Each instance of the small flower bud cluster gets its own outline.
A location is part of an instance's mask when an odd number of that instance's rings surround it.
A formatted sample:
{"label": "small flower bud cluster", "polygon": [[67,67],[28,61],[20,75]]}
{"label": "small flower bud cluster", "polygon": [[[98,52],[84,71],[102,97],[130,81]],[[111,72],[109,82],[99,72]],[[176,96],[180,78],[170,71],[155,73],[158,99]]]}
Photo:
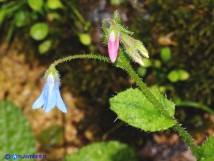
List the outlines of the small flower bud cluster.
{"label": "small flower bud cluster", "polygon": [[108,27],[107,29],[106,24],[103,25],[103,29],[105,34],[107,35],[108,47],[108,51],[109,57],[112,63],[113,63],[117,60],[118,54],[119,44],[120,42],[123,46],[126,52],[131,59],[136,62],[143,66],[144,65],[143,61],[143,57],[149,58],[148,52],[141,41],[137,40],[130,36],[133,34],[133,33],[129,31],[120,24],[120,20],[118,14],[118,12],[115,12],[114,17],[113,19],[108,19],[104,20],[104,22],[108,22],[110,25],[109,29]]}

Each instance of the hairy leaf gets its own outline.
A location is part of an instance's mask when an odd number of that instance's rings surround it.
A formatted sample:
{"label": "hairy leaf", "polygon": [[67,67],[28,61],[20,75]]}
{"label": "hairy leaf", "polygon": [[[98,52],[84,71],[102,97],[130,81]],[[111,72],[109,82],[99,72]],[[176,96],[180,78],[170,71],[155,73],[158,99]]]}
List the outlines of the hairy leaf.
{"label": "hairy leaf", "polygon": [[[130,125],[141,129],[145,131],[159,131],[167,129],[174,125],[177,122],[172,118],[168,118],[163,115],[143,94],[139,89],[133,89],[131,88],[123,92],[121,92],[112,98],[110,100],[110,108],[117,114],[119,118]],[[168,100],[163,96],[159,93],[159,91],[153,88],[151,91],[153,94],[160,102],[165,108],[169,115],[173,117],[175,111],[175,107],[174,103]]]}
{"label": "hairy leaf", "polygon": [[205,144],[203,144],[200,148],[202,152],[203,158],[202,156],[201,161],[214,161],[214,152],[213,154],[214,150],[214,137],[212,137],[208,139]]}

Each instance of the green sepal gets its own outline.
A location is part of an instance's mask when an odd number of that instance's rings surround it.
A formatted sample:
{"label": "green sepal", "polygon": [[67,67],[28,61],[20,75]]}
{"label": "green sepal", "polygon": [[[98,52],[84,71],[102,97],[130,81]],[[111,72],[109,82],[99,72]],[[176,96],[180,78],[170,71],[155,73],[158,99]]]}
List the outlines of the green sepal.
{"label": "green sepal", "polygon": [[121,25],[121,20],[119,14],[119,13],[120,12],[116,11],[114,13],[113,19],[117,28],[121,31],[119,32],[122,32],[126,34],[132,35],[134,33],[128,30],[124,27]]}
{"label": "green sepal", "polygon": [[102,28],[104,33],[104,37],[103,40],[104,38],[104,43],[107,44],[108,40],[109,30],[106,25],[107,20],[105,18],[102,22]]}
{"label": "green sepal", "polygon": [[149,58],[149,55],[147,50],[141,41],[137,40],[136,40],[135,44],[134,42],[135,46],[141,55],[142,55],[147,58]]}
{"label": "green sepal", "polygon": [[[135,54],[136,52],[139,56],[139,54],[147,58],[149,58],[148,52],[145,47],[141,41],[137,40],[130,36],[126,34],[122,33],[121,34],[121,40],[125,47],[125,48],[129,49],[127,48],[133,48],[131,49],[136,51]],[[132,53],[131,55],[133,55]]]}
{"label": "green sepal", "polygon": [[53,65],[52,64],[46,72],[45,75],[45,79],[47,79],[50,74],[52,74],[54,78],[55,81],[57,77],[59,79],[60,76],[59,73]]}
{"label": "green sepal", "polygon": [[127,64],[129,67],[130,63],[130,59],[129,58],[122,47],[119,47],[118,56],[116,62],[115,61],[115,66],[120,68],[125,69]]}
{"label": "green sepal", "polygon": [[124,44],[126,48],[131,47],[135,49],[135,48],[134,44],[136,40],[130,36],[126,34],[122,33],[120,34],[122,35],[120,35],[122,43]]}
{"label": "green sepal", "polygon": [[120,24],[116,23],[116,27],[120,30],[120,32],[130,35],[133,35],[135,33],[128,30]]}
{"label": "green sepal", "polygon": [[121,20],[119,14],[120,13],[116,10],[114,13],[113,20],[116,22],[114,23],[121,24]]}

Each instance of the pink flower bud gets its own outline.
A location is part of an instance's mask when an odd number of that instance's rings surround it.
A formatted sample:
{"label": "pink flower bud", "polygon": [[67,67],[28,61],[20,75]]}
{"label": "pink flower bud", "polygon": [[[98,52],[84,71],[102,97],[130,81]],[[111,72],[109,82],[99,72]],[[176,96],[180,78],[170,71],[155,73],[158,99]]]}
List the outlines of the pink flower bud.
{"label": "pink flower bud", "polygon": [[116,60],[118,55],[119,43],[119,33],[116,38],[116,36],[114,32],[115,31],[111,31],[109,36],[108,43],[108,49],[109,57],[112,63],[114,63]]}

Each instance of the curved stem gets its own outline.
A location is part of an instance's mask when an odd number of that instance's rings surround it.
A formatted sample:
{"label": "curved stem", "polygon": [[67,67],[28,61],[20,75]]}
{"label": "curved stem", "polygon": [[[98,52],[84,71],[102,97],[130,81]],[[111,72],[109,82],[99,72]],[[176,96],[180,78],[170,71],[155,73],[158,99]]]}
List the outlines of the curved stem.
{"label": "curved stem", "polygon": [[201,156],[201,152],[198,146],[193,143],[193,139],[192,138],[185,130],[177,121],[175,118],[170,116],[167,112],[163,106],[156,98],[151,92],[150,90],[137,74],[132,67],[129,62],[125,61],[122,62],[126,64],[123,66],[123,70],[124,68],[130,76],[134,79],[136,83],[140,88],[143,94],[149,99],[152,104],[156,106],[156,107],[165,117],[176,120],[176,124],[172,127],[174,131],[178,132],[181,138],[185,141],[192,151],[192,152],[196,157],[199,160]]}
{"label": "curved stem", "polygon": [[57,60],[53,63],[52,62],[51,67],[55,67],[55,66],[64,62],[69,61],[75,59],[95,59],[100,60],[106,62],[110,62],[108,58],[104,56],[97,55],[91,54],[85,54],[83,55],[73,55],[65,57],[61,59]]}
{"label": "curved stem", "polygon": [[[165,117],[176,120],[177,123],[172,127],[176,132],[178,132],[181,137],[188,145],[192,151],[193,155],[194,154],[198,160],[201,158],[201,152],[198,146],[193,143],[193,139],[177,121],[175,118],[170,116],[167,112],[163,106],[156,98],[151,92],[149,88],[146,85],[136,73],[130,64],[128,60],[124,59],[122,60],[124,61],[120,61],[124,64],[123,65],[119,64],[116,64],[116,66],[120,67],[127,71],[128,74],[134,79],[136,83],[140,88],[142,92],[150,101],[154,106],[155,104],[157,108]],[[64,58],[58,60],[51,64],[51,67],[55,67],[57,65],[61,63],[75,59],[96,59],[101,60],[106,62],[110,62],[108,58],[103,56],[90,54],[87,54],[83,55],[76,55],[68,56]],[[119,54],[123,57],[124,57],[123,52],[122,52]]]}
{"label": "curved stem", "polygon": [[212,110],[212,108],[202,104],[196,102],[188,101],[178,101],[174,103],[177,105],[175,106],[182,106],[195,108],[206,111],[207,112],[214,114],[214,110]]}

